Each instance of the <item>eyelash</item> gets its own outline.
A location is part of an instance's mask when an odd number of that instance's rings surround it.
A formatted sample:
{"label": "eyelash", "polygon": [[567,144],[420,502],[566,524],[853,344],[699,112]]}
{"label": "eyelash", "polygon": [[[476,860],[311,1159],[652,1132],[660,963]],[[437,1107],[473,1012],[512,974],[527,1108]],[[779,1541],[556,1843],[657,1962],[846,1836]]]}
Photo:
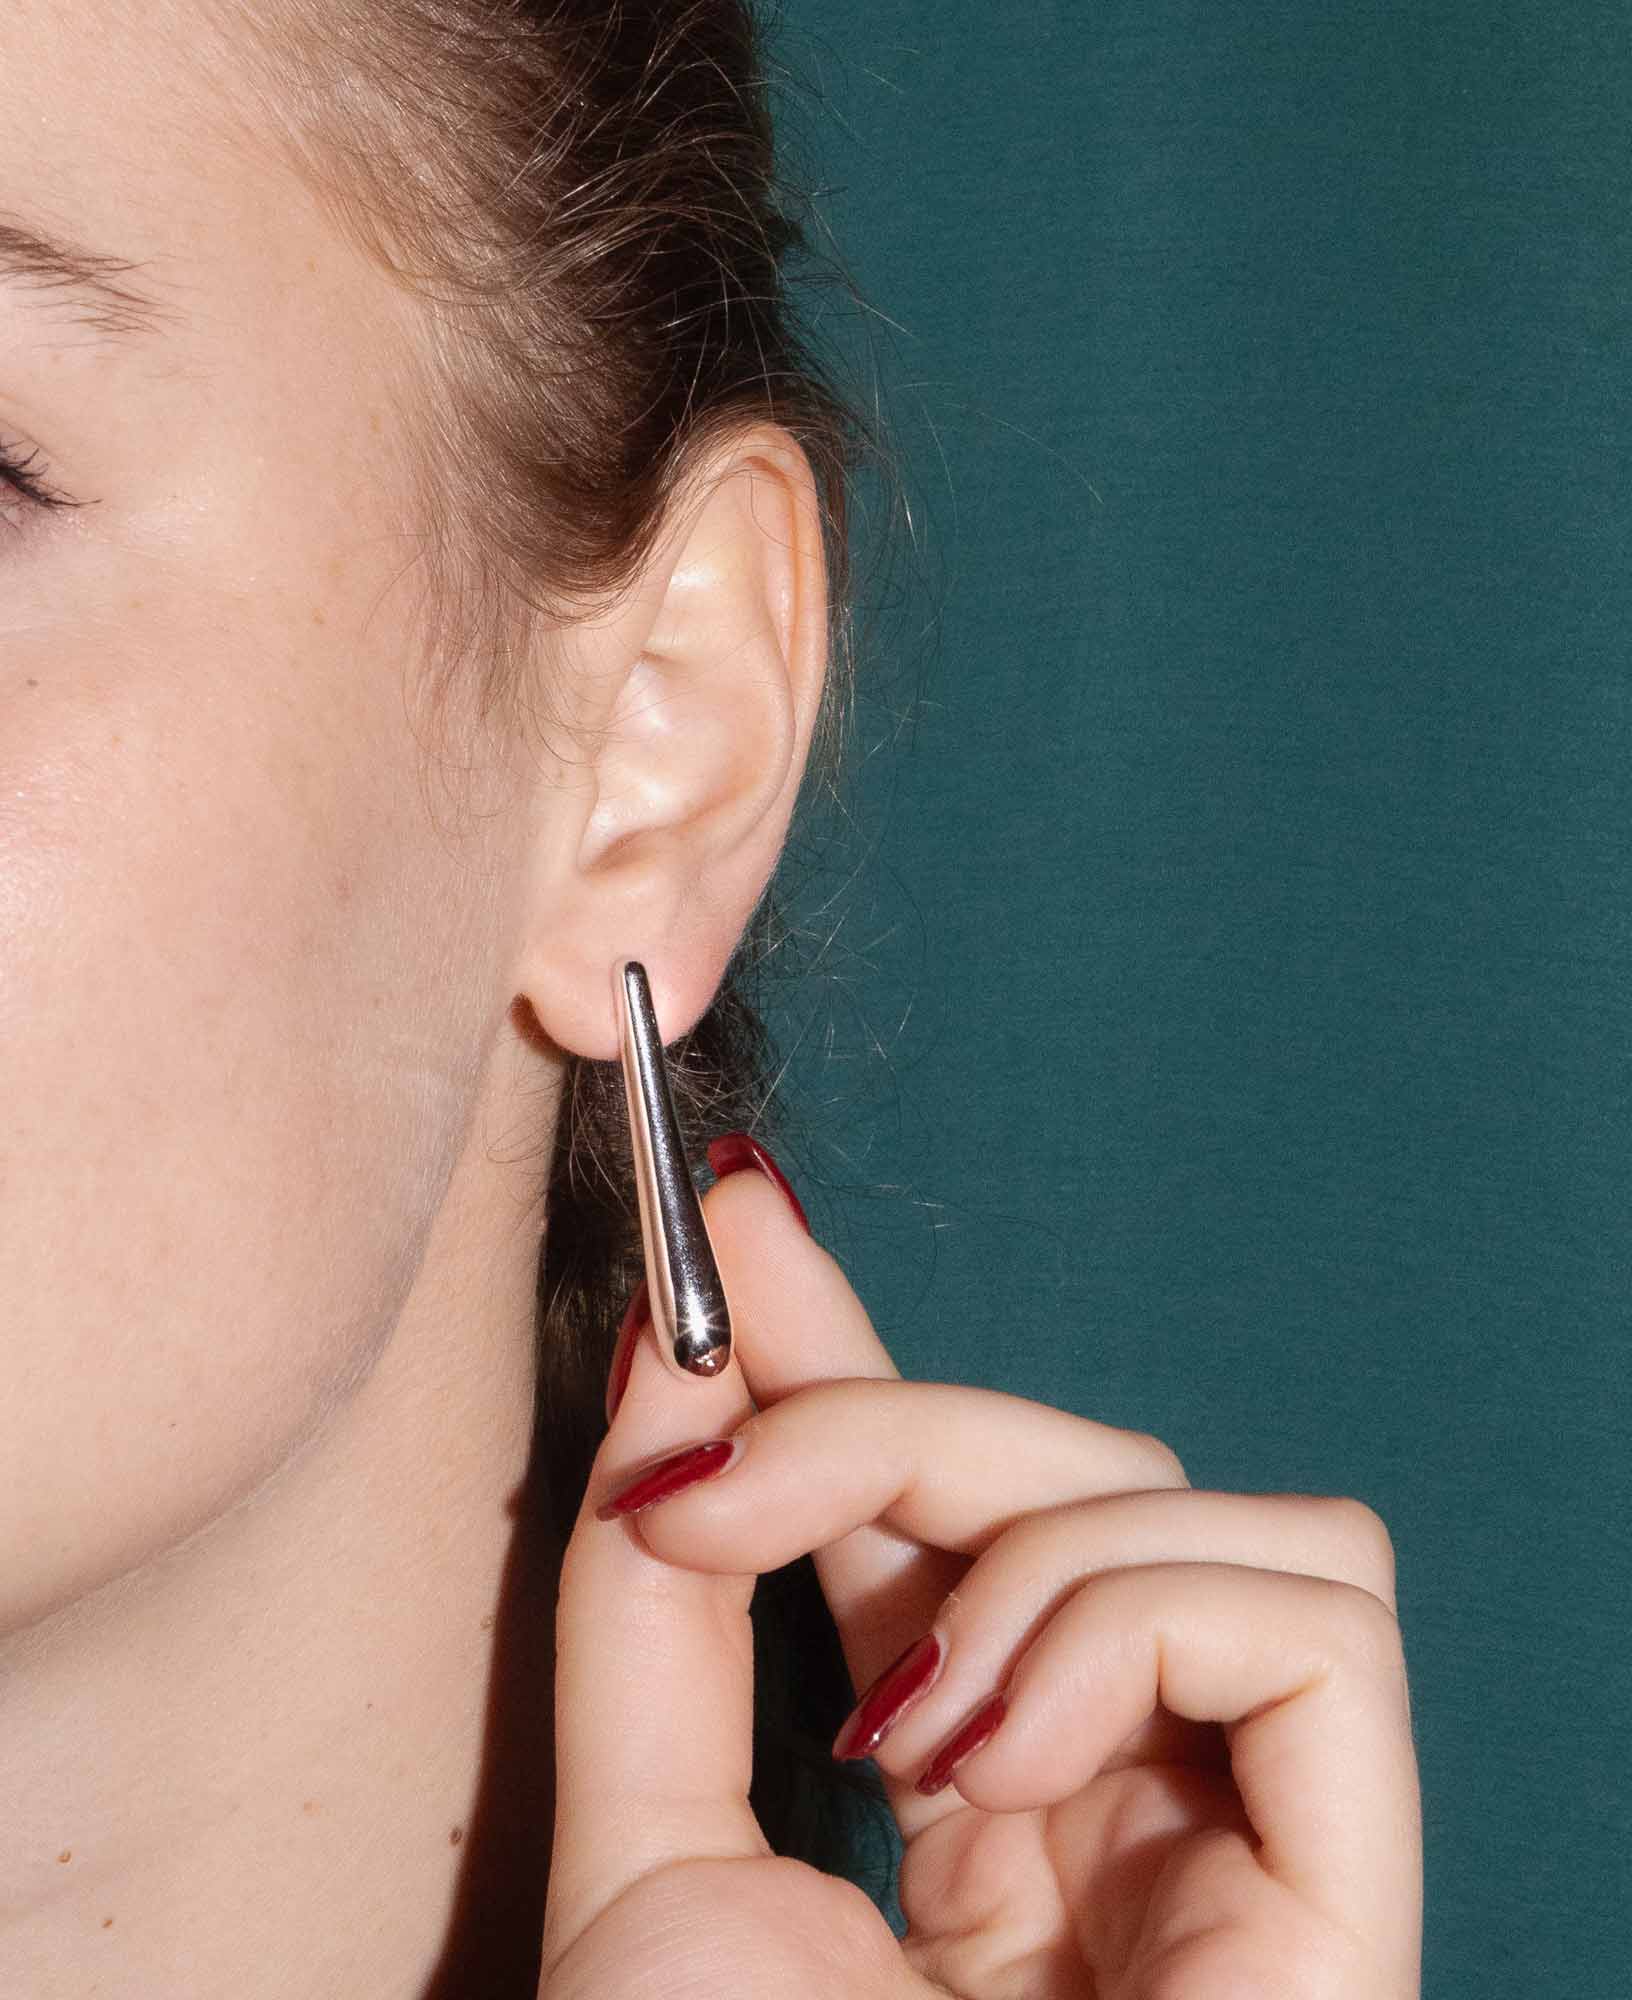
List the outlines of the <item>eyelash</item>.
{"label": "eyelash", "polygon": [[32,469],[39,454],[37,447],[24,458],[0,445],[0,480],[33,504],[51,509],[75,506],[80,504],[46,486]]}

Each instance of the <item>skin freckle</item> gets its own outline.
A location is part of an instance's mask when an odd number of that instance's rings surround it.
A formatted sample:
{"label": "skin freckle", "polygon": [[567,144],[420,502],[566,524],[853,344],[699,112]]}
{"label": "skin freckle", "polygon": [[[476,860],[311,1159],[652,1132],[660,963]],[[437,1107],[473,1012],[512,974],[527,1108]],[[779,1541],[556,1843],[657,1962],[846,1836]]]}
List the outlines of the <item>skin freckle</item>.
{"label": "skin freckle", "polygon": [[[614,10],[619,33],[578,34],[566,9],[445,0],[431,8],[343,6],[314,38],[274,7],[0,0],[0,128],[12,134],[0,201],[97,248],[70,256],[107,309],[73,315],[57,292],[0,309],[0,445],[10,452],[12,403],[40,435],[43,486],[84,511],[49,517],[0,485],[0,673],[15,727],[0,739],[0,1013],[27,1030],[0,1038],[0,1350],[24,1397],[0,1397],[0,1508],[0,1793],[39,1799],[35,1833],[0,1834],[0,2000],[30,2000],[19,1950],[60,2000],[270,2000],[508,1984],[459,1967],[526,1968],[546,1908],[536,1842],[551,1829],[555,1751],[520,1689],[549,1676],[563,1521],[532,1505],[540,1265],[560,1120],[605,994],[613,948],[661,946],[672,901],[693,900],[679,972],[726,977],[804,775],[804,731],[826,679],[821,510],[850,434],[767,310],[705,314],[698,373],[625,381],[678,309],[668,264],[700,257],[705,299],[738,225],[772,217],[750,70],[750,0]],[[620,1223],[550,1247],[551,1313],[603,1325],[640,1232],[623,1187],[607,1189]],[[89,1948],[89,1890],[53,1892],[40,1870],[49,1811],[92,1828],[98,1886],[138,1896],[137,1938],[104,1961]],[[724,722],[622,749],[623,678],[642,701],[702,682]],[[578,840],[604,737],[636,860],[596,869]],[[546,481],[455,479],[444,456],[491,421],[499,445]],[[297,1836],[280,1816],[299,1774],[341,1785],[338,1825]],[[616,1172],[628,1126],[617,1059],[583,1156]],[[448,1795],[495,1806],[506,1837],[454,1869],[471,1829],[437,1818]],[[607,514],[551,536],[546,499],[605,471]],[[561,53],[563,106],[513,105],[547,44]],[[776,460],[773,561],[746,503],[764,449]],[[356,1688],[377,1675],[393,1690],[377,1744],[351,1729]],[[586,172],[597,190],[568,249],[547,226]],[[775,260],[755,241],[720,293],[764,292]],[[26,374],[35,337],[75,365],[54,396]],[[18,711],[14,669],[49,657],[52,701]],[[553,335],[558,317],[595,326],[586,382]],[[726,1036],[698,1090],[753,1084]],[[773,334],[775,394],[739,394],[738,381]],[[497,1570],[528,1613],[497,1642]],[[654,123],[671,163],[620,158]],[[722,495],[694,532],[691,470]],[[445,117],[460,62],[471,66],[469,111]],[[601,312],[602,268],[619,260],[616,314]],[[505,394],[511,354],[549,356]],[[776,703],[734,699],[771,667]],[[572,1437],[599,1439],[598,1386]],[[620,155],[601,222],[601,151]]]}

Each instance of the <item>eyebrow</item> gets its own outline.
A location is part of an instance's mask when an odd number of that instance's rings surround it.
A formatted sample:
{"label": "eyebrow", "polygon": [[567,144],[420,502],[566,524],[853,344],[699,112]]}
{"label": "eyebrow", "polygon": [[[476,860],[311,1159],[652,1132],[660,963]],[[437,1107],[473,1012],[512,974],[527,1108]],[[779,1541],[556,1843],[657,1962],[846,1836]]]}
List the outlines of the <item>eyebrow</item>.
{"label": "eyebrow", "polygon": [[37,289],[66,304],[79,322],[110,341],[150,335],[175,314],[150,294],[128,282],[130,275],[142,268],[140,263],[100,253],[45,232],[4,211],[0,211],[0,276]]}

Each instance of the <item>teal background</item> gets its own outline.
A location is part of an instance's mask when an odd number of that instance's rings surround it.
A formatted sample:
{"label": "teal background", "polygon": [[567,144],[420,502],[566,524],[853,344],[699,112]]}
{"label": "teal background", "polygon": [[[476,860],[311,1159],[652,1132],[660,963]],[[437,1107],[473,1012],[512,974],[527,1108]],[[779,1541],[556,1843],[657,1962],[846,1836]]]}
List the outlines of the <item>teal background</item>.
{"label": "teal background", "polygon": [[1425,1994],[1502,2000],[1629,1990],[1628,1322],[1632,1160],[1632,9],[1567,0],[1395,5],[1159,0],[960,7],[794,0],[776,47],[797,79],[783,122],[871,314],[829,306],[824,322],[891,417],[916,530],[867,599],[851,828],[832,835],[799,905],[809,969],[774,1010],[804,1128],[786,1167],[906,1373],[997,1385],[1169,1441],[1196,1487],[1357,1494],[1393,1533],[1426,1815]]}

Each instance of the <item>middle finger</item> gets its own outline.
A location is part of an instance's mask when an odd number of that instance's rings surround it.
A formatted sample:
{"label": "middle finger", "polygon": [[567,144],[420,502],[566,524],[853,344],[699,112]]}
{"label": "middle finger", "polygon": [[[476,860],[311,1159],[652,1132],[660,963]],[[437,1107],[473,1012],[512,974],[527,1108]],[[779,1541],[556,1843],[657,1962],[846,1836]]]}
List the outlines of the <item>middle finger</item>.
{"label": "middle finger", "polygon": [[864,1524],[875,1524],[934,1548],[974,1558],[1018,1519],[1085,1497],[1188,1486],[1175,1455],[1156,1439],[1107,1426],[1005,1391],[900,1379],[815,1382],[746,1419],[735,1432],[743,1448],[726,1469],[635,1516],[650,1550],[666,1560],[702,1570],[763,1573],[838,1540]]}
{"label": "middle finger", "polygon": [[[813,1237],[763,1173],[731,1170],[755,1151],[735,1141],[710,1146],[710,1161],[722,1174],[703,1202],[731,1306],[743,1379],[762,1413],[818,1383],[901,1383],[900,1373],[842,1267]],[[807,1516],[802,1526],[856,1686],[864,1687],[920,1633],[967,1568],[969,1557],[938,1536],[916,1537],[906,1522],[873,1519],[823,1540],[819,1522]],[[1175,1458],[1154,1440],[1092,1424],[1019,1398],[992,1399],[1038,1412],[1053,1436],[1047,1455],[1056,1476],[1039,1481],[1031,1498],[1038,1504],[1083,1493],[1083,1455],[1097,1440],[1112,1445],[1118,1463],[1131,1444],[1137,1463],[1131,1478],[1107,1457],[1099,1468],[1111,1484],[1187,1483]],[[817,1497],[842,1459],[847,1479],[854,1460],[871,1455],[878,1470],[877,1438],[857,1434],[817,1448],[801,1498]],[[989,1429],[976,1439],[966,1461],[977,1485],[994,1443]],[[956,1464],[961,1441],[950,1437],[937,1442]],[[946,1395],[977,1398],[985,1392],[929,1385]],[[1023,1512],[1028,1496],[1016,1492],[1007,1504]]]}

